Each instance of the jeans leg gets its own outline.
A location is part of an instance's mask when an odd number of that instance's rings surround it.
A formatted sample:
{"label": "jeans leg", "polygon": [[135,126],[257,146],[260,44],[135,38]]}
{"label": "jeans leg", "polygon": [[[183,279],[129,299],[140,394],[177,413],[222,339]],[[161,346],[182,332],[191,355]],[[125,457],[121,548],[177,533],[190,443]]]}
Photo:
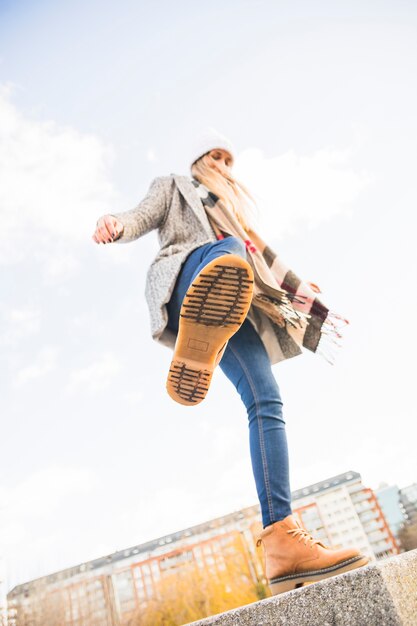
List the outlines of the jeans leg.
{"label": "jeans leg", "polygon": [[246,247],[243,241],[235,237],[230,236],[218,241],[206,244],[192,251],[185,261],[179,273],[173,293],[170,300],[167,305],[169,320],[168,324],[171,329],[178,333],[179,314],[184,297],[189,286],[200,271],[213,259],[226,254],[236,254],[246,259]]}
{"label": "jeans leg", "polygon": [[251,460],[262,516],[264,527],[291,514],[291,493],[289,481],[289,462],[285,423],[282,412],[282,402],[278,385],[272,371],[270,361],[262,341],[250,322],[247,318],[240,329],[230,339],[219,366],[238,391],[247,410]]}

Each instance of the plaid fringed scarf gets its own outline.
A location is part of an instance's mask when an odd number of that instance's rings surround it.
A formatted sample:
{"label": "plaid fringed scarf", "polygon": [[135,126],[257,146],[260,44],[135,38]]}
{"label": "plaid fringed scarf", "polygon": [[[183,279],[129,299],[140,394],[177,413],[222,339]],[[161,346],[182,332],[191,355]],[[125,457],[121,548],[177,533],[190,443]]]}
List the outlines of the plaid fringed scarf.
{"label": "plaid fringed scarf", "polygon": [[317,297],[312,288],[285,265],[273,250],[251,229],[246,232],[232,211],[228,210],[219,198],[204,185],[192,177],[192,182],[202,202],[211,225],[218,239],[228,236],[238,237],[245,242],[247,250],[247,259],[254,271],[255,280],[252,306],[265,314],[271,323],[266,325],[263,339],[270,342],[272,337],[279,345],[275,351],[269,345],[269,353],[275,353],[274,362],[295,356],[302,353],[301,346],[319,354],[330,363],[334,364],[334,356],[329,349],[333,346],[341,347],[337,340],[341,338],[339,327],[349,323],[346,319],[328,309]]}

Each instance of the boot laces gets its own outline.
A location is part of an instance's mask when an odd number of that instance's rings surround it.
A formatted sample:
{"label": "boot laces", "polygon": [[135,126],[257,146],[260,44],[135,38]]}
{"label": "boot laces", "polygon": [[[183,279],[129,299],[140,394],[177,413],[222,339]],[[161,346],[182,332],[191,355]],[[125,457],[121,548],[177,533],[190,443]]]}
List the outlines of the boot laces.
{"label": "boot laces", "polygon": [[294,538],[295,537],[299,536],[298,540],[299,542],[303,540],[304,538],[304,543],[306,546],[309,541],[311,544],[311,548],[312,548],[314,544],[320,544],[322,543],[318,540],[313,538],[311,534],[305,529],[301,527],[297,528],[293,529],[287,530],[287,533],[292,534]]}
{"label": "boot laces", "polygon": [[[326,547],[320,540],[314,539],[310,533],[305,529],[299,526],[300,527],[288,530],[287,529],[287,533],[291,534],[295,537],[299,536],[298,542],[299,541],[305,540],[304,543],[306,546],[309,541],[312,549],[314,543],[323,546],[321,547]],[[259,547],[262,542],[262,538],[263,537],[259,536],[256,542],[256,546]]]}

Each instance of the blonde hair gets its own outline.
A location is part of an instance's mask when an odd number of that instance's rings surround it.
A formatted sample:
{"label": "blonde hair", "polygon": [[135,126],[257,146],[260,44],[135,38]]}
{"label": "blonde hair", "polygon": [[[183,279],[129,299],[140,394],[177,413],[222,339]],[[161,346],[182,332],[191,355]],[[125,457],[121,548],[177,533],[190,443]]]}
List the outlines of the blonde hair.
{"label": "blonde hair", "polygon": [[254,226],[255,214],[254,209],[257,208],[256,201],[245,185],[238,180],[229,172],[219,166],[209,151],[192,164],[191,169],[191,175],[203,184],[220,199],[227,208],[232,211],[242,226],[247,231]]}

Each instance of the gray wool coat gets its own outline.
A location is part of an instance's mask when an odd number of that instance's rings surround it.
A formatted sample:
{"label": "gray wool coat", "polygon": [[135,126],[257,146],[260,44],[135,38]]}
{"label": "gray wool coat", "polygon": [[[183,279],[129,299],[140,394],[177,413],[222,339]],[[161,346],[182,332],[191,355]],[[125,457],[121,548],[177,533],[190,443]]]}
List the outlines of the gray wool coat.
{"label": "gray wool coat", "polygon": [[[159,176],[153,179],[146,195],[136,207],[124,212],[111,214],[123,224],[124,229],[122,234],[114,243],[129,243],[157,228],[160,250],[148,269],[146,282],[145,295],[149,307],[152,337],[160,343],[174,349],[176,336],[167,326],[168,314],[166,305],[172,294],[179,271],[187,256],[195,249],[207,243],[218,241],[209,221],[203,205],[190,177],[171,173],[169,176]],[[259,331],[262,325],[262,315],[254,311],[252,306],[248,317]]]}

